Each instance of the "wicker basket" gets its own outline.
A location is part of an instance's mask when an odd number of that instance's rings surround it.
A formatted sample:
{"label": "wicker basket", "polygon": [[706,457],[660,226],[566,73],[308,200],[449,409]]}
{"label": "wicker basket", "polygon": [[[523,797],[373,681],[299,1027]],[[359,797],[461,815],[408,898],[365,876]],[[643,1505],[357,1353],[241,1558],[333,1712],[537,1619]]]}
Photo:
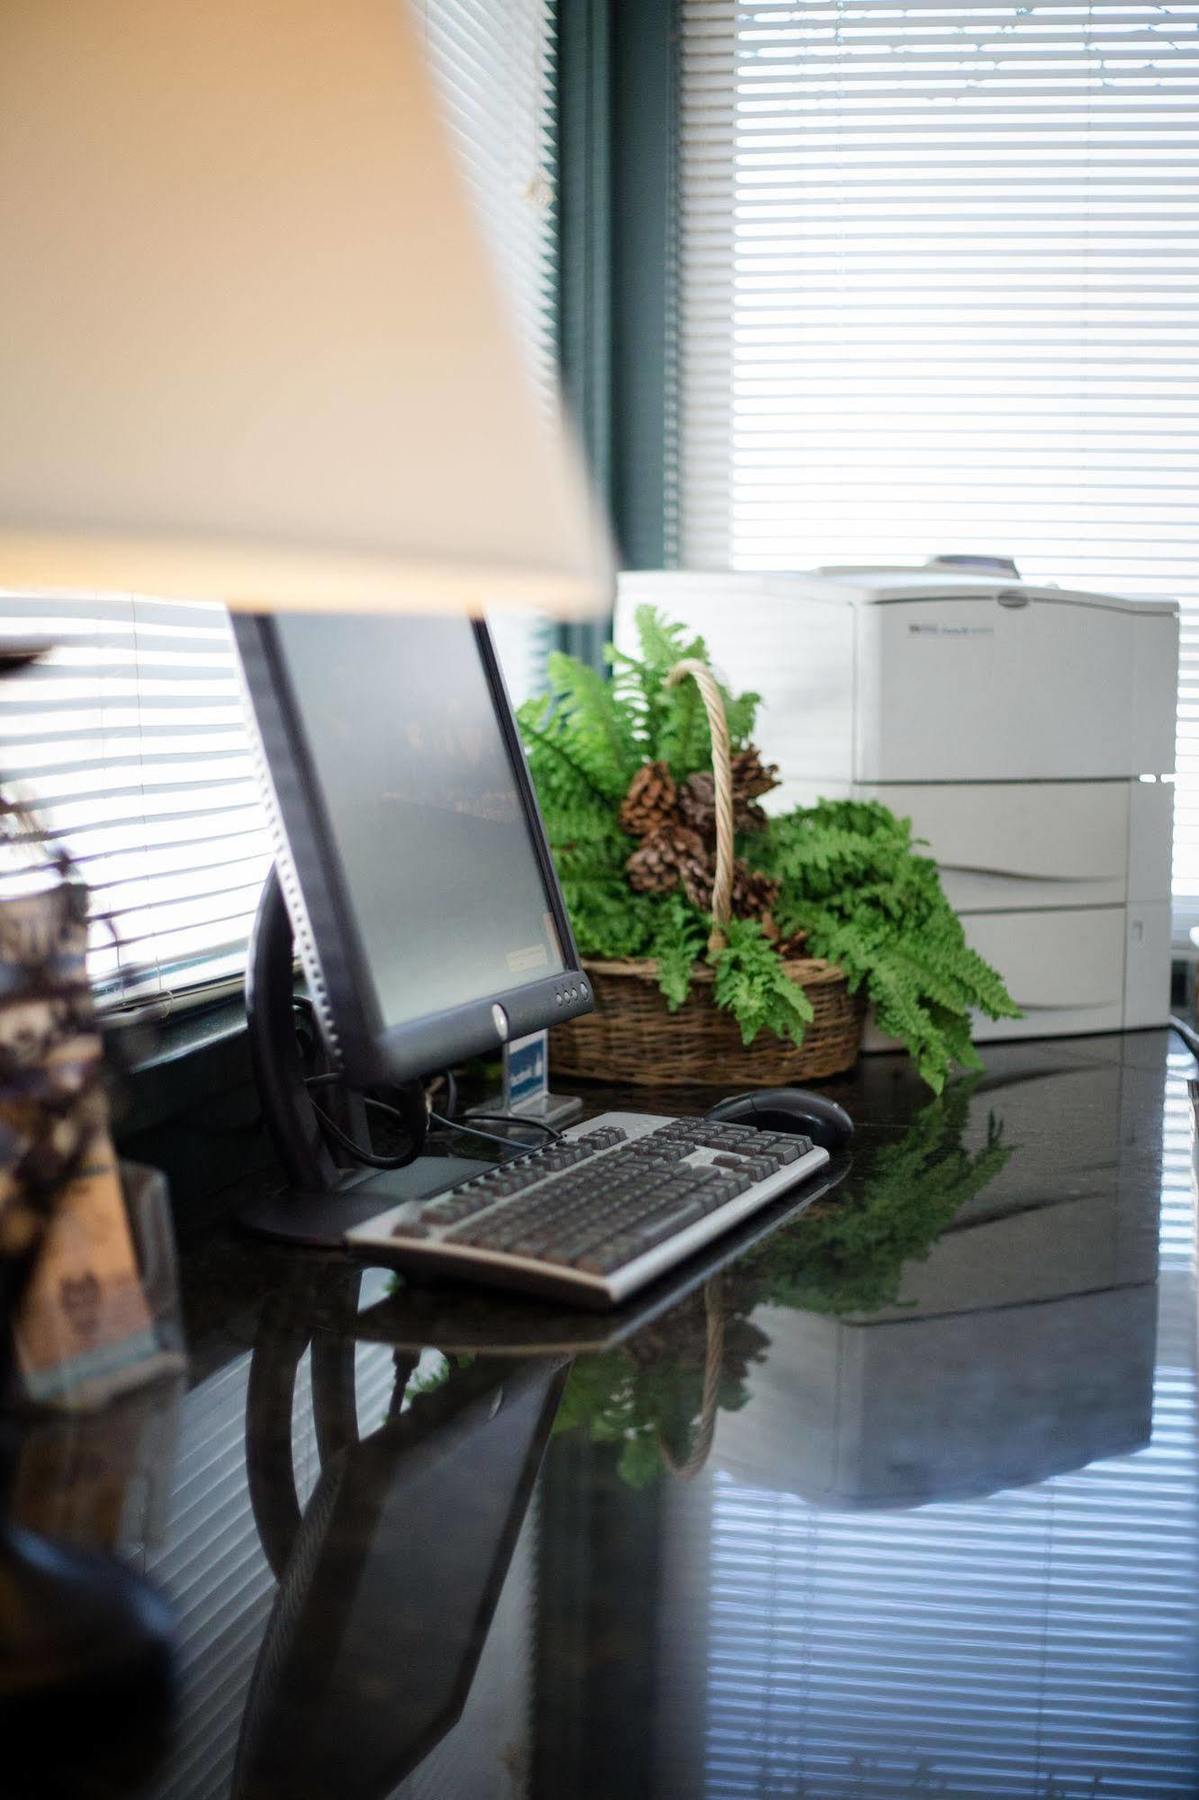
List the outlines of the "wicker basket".
{"label": "wicker basket", "polygon": [[[713,972],[705,963],[694,966],[692,991],[682,1008],[671,1014],[657,985],[657,964],[651,960],[584,960],[595,998],[595,1011],[555,1029],[550,1039],[553,1072],[556,1077],[656,1086],[717,1083],[723,1086],[783,1085],[842,1073],[858,1060],[866,1003],[850,995],[844,973],[824,960],[797,958],[783,964],[790,979],[802,986],[815,1012],[800,1047],[765,1031],[747,1048],[734,1016],[717,1008],[712,994]],[[710,948],[724,945],[723,927],[730,918],[733,869],[733,813],[729,739],[718,684],[705,664],[689,660],[674,666],[668,681],[695,678],[703,696],[711,728],[716,801],[717,853]]]}

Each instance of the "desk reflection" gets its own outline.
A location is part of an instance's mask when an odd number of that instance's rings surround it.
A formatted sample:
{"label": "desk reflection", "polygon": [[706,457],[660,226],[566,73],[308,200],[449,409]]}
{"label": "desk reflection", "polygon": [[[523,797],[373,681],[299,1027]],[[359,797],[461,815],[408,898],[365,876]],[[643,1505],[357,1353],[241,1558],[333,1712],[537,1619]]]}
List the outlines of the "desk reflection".
{"label": "desk reflection", "polygon": [[1163,1161],[1162,1048],[1141,1039],[989,1050],[987,1073],[932,1100],[893,1067],[864,1068],[854,1154],[804,1206],[771,1213],[618,1315],[571,1314],[509,1295],[397,1285],[388,1272],[258,1258],[236,1355],[189,1395],[171,1543],[160,1569],[194,1644],[181,1751],[156,1800],[565,1800],[719,1800],[768,1795],[901,1799],[925,1780],[953,1798],[1109,1794],[1131,1800],[1196,1791],[1194,1214],[1185,1141]]}
{"label": "desk reflection", "polygon": [[562,1362],[445,1361],[429,1389],[413,1354],[398,1353],[389,1414],[374,1432],[359,1438],[355,1412],[352,1334],[326,1338],[313,1346],[312,1392],[322,1471],[301,1513],[290,1462],[292,1394],[303,1338],[286,1306],[263,1319],[250,1380],[247,1455],[256,1524],[279,1583],[247,1695],[231,1789],[238,1800],[287,1795],[290,1800],[384,1800],[438,1745],[463,1712],[526,1512],[565,1377]]}

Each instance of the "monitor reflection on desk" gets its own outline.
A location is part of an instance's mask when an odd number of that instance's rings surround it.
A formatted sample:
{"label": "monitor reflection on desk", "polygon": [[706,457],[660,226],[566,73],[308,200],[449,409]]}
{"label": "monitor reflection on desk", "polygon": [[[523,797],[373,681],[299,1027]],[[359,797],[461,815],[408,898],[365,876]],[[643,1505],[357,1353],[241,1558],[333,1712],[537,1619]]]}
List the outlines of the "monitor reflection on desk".
{"label": "monitor reflection on desk", "polygon": [[257,1661],[242,1727],[232,1793],[239,1800],[267,1793],[288,1795],[290,1800],[381,1800],[438,1745],[463,1712],[523,1522],[564,1380],[560,1363],[545,1362],[455,1371],[439,1404],[415,1420],[411,1411],[390,1419],[373,1435],[331,1459],[320,1477],[291,1550]]}

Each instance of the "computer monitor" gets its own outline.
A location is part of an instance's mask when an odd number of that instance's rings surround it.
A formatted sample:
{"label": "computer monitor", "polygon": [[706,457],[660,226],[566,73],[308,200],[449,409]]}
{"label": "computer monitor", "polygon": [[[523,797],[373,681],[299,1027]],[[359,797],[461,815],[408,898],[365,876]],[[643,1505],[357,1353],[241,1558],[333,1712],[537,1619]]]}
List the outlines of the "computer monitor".
{"label": "computer monitor", "polygon": [[590,987],[580,965],[509,702],[486,625],[455,617],[296,614],[270,617],[238,616],[234,627],[269,782],[279,870],[302,962],[330,1049],[351,1081],[360,1086],[414,1079],[591,1008]]}

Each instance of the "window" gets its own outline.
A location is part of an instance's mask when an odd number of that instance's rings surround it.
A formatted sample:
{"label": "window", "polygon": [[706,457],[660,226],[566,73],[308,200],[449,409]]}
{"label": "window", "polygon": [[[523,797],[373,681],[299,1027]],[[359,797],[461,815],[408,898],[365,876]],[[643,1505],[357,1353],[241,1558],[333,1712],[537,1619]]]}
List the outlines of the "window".
{"label": "window", "polygon": [[1184,607],[1174,887],[1180,926],[1199,922],[1199,320],[1194,298],[1199,208],[1199,17],[1193,5],[1091,0],[1091,4],[987,4],[894,0],[683,0],[678,334],[680,453],[675,525],[683,567],[803,568],[826,562],[916,561],[951,550],[1011,553],[1027,576],[1096,589],[1179,597]]}
{"label": "window", "polygon": [[[55,647],[42,664],[0,686],[0,769],[36,805],[40,819],[65,840],[91,887],[93,915],[90,966],[101,1003],[145,1005],[206,998],[240,986],[253,911],[269,864],[268,838],[239,697],[238,674],[225,613],[213,605],[183,606],[142,598],[54,599],[0,594],[0,631],[50,639]],[[555,225],[550,181],[553,119],[552,8],[548,0],[413,0],[483,226],[501,266],[538,385],[549,406],[555,403]],[[548,626],[511,616],[492,621],[508,682],[517,702],[539,685],[549,636]]]}

